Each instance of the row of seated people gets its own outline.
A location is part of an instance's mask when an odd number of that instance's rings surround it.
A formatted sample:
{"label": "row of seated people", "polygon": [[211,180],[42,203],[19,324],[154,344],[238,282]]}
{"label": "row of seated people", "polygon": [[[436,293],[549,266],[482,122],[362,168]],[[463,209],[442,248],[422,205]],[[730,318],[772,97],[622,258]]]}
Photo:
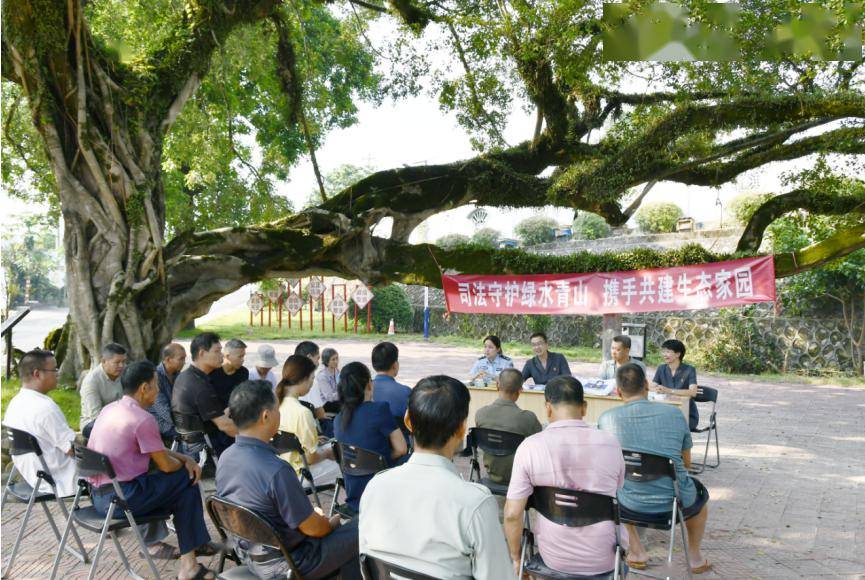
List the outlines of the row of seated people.
{"label": "row of seated people", "polygon": [[[181,406],[191,398],[191,410],[201,419],[215,442],[222,442],[220,453],[234,440],[227,435],[237,431],[226,407],[216,401],[221,400],[218,377],[225,373],[226,365],[217,366],[223,360],[218,336],[204,332],[192,341],[193,362],[184,372],[185,352],[180,344],[170,344],[164,350],[162,363],[153,369],[154,395],[143,408],[150,412],[160,436],[160,449],[170,446],[176,434],[170,404],[164,401],[176,391]],[[51,352],[37,350],[26,353],[19,364],[23,387],[7,407],[6,424],[31,434],[39,441],[50,471],[54,474],[58,497],[74,496],[77,481],[71,447],[75,435],[56,403],[46,394],[57,386],[57,363]],[[279,384],[279,399],[286,408],[284,430],[299,433],[308,459],[318,480],[331,484],[339,472],[328,447],[319,445],[315,431],[318,427],[308,407],[292,404],[308,394],[315,382],[321,382],[322,375],[338,376],[338,354],[325,352],[325,367],[315,374],[319,351],[314,343],[305,340],[295,351],[303,353],[289,357],[282,369],[283,379]],[[341,422],[342,436],[378,450],[383,447],[365,434],[363,417],[369,415],[369,407],[374,407],[380,423],[396,425],[395,412],[404,417],[409,388],[394,381],[399,369],[397,346],[386,342],[373,348],[372,362],[379,371],[375,379],[380,402],[364,406],[364,389],[344,397],[357,403],[349,403],[347,409],[358,409],[358,420]],[[111,343],[102,351],[102,360],[89,375],[100,377],[88,387],[81,406],[89,411],[99,406],[99,413],[88,425],[87,434],[97,442],[113,440],[102,427],[93,438],[95,425],[111,425],[111,421],[99,421],[104,413],[114,414],[115,403],[129,402],[124,385],[126,375],[140,368],[138,364],[127,365],[125,348]],[[151,557],[170,559],[178,557],[176,549],[164,541],[169,531],[162,521],[140,527]],[[246,345],[236,339],[227,343],[225,360],[234,367],[232,375],[249,376],[243,364]],[[40,465],[36,457],[31,454],[14,458],[18,470],[29,484],[34,485]],[[386,430],[397,447],[396,457],[406,454],[406,437],[395,427]],[[350,504],[356,507],[364,483],[347,478]],[[197,555],[213,555],[219,547],[209,541],[194,547]],[[121,465],[121,481],[136,479]],[[182,458],[185,463],[190,457],[169,451],[170,456]],[[285,457],[299,467],[298,457]],[[100,484],[108,491],[109,485],[103,480]],[[151,490],[138,498],[153,496]],[[259,375],[267,375],[256,365]],[[150,440],[148,449],[156,444]]]}
{"label": "row of seated people", "polygon": [[[248,379],[268,380],[275,388],[279,381],[272,369],[279,365],[274,348],[269,345],[260,345],[250,367],[244,366],[247,346],[242,340],[234,338],[227,341],[223,349],[218,336],[211,333],[201,333],[193,343],[193,364],[186,368],[187,352],[180,343],[171,343],[162,348],[162,359],[157,368],[159,389],[157,400],[149,410],[157,420],[163,438],[169,442],[178,437],[172,411],[174,387],[181,374],[180,389],[189,388],[194,399],[201,396],[196,387],[202,384],[201,375],[205,375],[209,393],[208,402],[218,403],[218,410],[226,410],[232,389]],[[120,376],[128,360],[127,348],[114,342],[103,346],[100,362],[85,375],[81,385],[81,423],[86,437],[102,408],[121,397]],[[305,400],[314,406],[317,417],[324,419],[326,410],[338,401],[336,386],[339,374],[339,355],[332,347],[321,350],[313,341],[303,341],[295,348],[295,354],[306,356],[318,366],[320,360],[322,365]]]}
{"label": "row of seated people", "polygon": [[[676,339],[668,339],[661,344],[661,354],[664,361],[656,370],[649,388],[655,393],[689,398],[689,428],[696,429],[699,422],[698,410],[694,399],[697,395],[697,377],[695,367],[684,363],[686,348],[683,342]],[[536,385],[544,385],[557,376],[571,376],[569,365],[564,355],[550,351],[547,336],[542,332],[536,332],[529,337],[534,356],[524,364],[521,374],[523,381],[531,381]],[[483,354],[473,365],[469,373],[469,384],[488,386],[498,381],[500,374],[505,370],[514,368],[512,359],[504,354],[500,338],[494,334],[483,339]],[[630,356],[631,337],[617,334],[611,341],[610,358],[602,362],[597,373],[597,378],[604,380],[613,379],[618,368],[629,363],[636,364],[646,371],[645,363]]]}
{"label": "row of seated people", "polygon": [[[344,577],[359,577],[357,556],[360,552],[438,578],[514,578],[518,571],[524,512],[535,487],[552,486],[589,491],[619,498],[625,519],[669,512],[672,480],[635,484],[626,480],[622,448],[671,457],[675,464],[689,537],[689,557],[695,574],[711,568],[700,551],[707,518],[708,491],[687,473],[692,443],[686,421],[674,407],[648,402],[646,375],[638,365],[625,365],[617,371],[618,390],[627,403],[602,415],[597,430],[581,420],[587,410],[580,383],[570,376],[551,380],[545,391],[548,428],[525,439],[516,452],[504,513],[504,531],[499,523],[498,506],[486,486],[464,481],[452,460],[465,439],[470,393],[460,381],[446,376],[427,377],[410,392],[406,422],[412,434],[416,451],[405,464],[376,474],[365,486],[360,498],[358,522],[341,526],[338,517],[328,520],[311,506],[295,476],[268,443],[280,428],[278,399],[262,384],[248,383],[239,387],[229,404],[241,431],[235,446],[225,452],[217,470],[217,495],[260,513],[283,535],[302,574],[341,569]],[[540,558],[549,567],[567,574],[601,575],[613,568],[615,532],[610,522],[582,528],[559,526],[540,517],[537,530]],[[261,577],[282,577],[289,567],[277,550],[241,543],[240,558]],[[629,547],[627,563],[637,569],[646,567],[647,555],[633,526],[620,531],[623,545]],[[268,466],[261,471],[240,469],[252,464]],[[357,552],[348,542],[357,537]]]}
{"label": "row of seated people", "polygon": [[[185,467],[194,486],[200,473],[197,464],[184,455],[173,453],[165,449],[160,438],[158,446],[155,439],[142,438],[142,433],[158,433],[155,420],[151,415],[136,413],[140,409],[147,409],[153,404],[159,392],[156,369],[147,362],[131,364],[124,372],[121,380],[125,396],[121,401],[110,405],[104,409],[94,427],[95,432],[92,436],[92,448],[102,452],[122,465],[117,474],[124,483],[124,492],[137,497],[140,504],[139,510],[143,513],[154,507],[155,498],[173,498],[171,490],[182,488],[179,476],[155,478],[146,475],[148,459],[152,459],[163,473],[175,473]],[[414,457],[405,468],[398,468],[392,471],[408,477],[413,474],[419,478],[418,482],[439,476],[443,478],[439,495],[441,500],[451,496],[450,492],[441,496],[441,490],[448,490],[448,476],[443,472],[420,468],[441,467],[434,455],[444,456],[449,461],[457,447],[461,446],[465,433],[465,425],[468,412],[468,390],[458,381],[445,377],[431,377],[418,384],[410,396],[420,403],[427,403],[414,409],[409,399],[406,423],[413,433],[419,456]],[[374,410],[383,406],[370,401],[372,388],[369,371],[362,364],[356,363],[346,368],[339,384],[339,394],[345,408],[342,416],[337,416],[336,424],[345,426],[341,435],[346,442],[387,452],[382,454],[394,461],[406,452],[403,439],[391,412],[390,417]],[[276,409],[280,410],[284,407],[294,405],[290,399],[301,396],[311,382],[315,366],[301,362],[304,357],[290,357],[283,369],[282,387],[275,395],[272,388],[268,389]],[[571,378],[563,378],[551,382],[545,395],[548,402],[548,417],[552,424],[555,420],[553,411],[561,408],[568,412],[579,411],[576,421],[585,413],[585,405],[582,399],[582,388],[576,380]],[[689,488],[683,484],[683,495],[686,506],[691,510],[686,514],[694,519],[688,525],[692,536],[691,549],[692,562],[704,562],[699,553],[699,542],[705,522],[705,510],[703,506],[708,496],[704,487],[694,484]],[[198,566],[194,559],[195,549],[207,542],[196,543],[202,536],[200,526],[192,525],[199,523],[193,509],[192,517],[184,517],[187,529],[185,534],[178,529],[182,553],[180,577],[195,577],[183,573],[184,565],[187,572],[191,570],[200,577],[210,577],[208,572]],[[32,380],[25,381],[22,393],[33,390],[37,392],[53,389],[49,378],[54,377],[53,384],[56,384],[56,361],[47,353],[42,353],[42,361],[35,364],[22,364],[23,376],[29,376]],[[423,487],[412,483],[409,487],[417,492],[405,498],[407,503],[403,505],[408,513],[419,510],[427,498],[432,500],[432,505],[436,505],[437,493],[425,494]],[[100,504],[105,508],[113,492],[101,482],[94,482],[97,486],[94,496],[94,503],[98,509]],[[645,398],[642,393],[628,395],[627,381],[620,376],[620,394],[630,402],[636,403]],[[632,545],[630,561],[632,566],[639,567],[643,562],[639,559],[646,556],[636,541]],[[369,481],[361,481],[353,491],[351,483],[347,482],[350,499],[370,496],[363,491]],[[167,501],[162,503],[160,507],[170,507],[175,511],[185,509],[188,516],[190,508],[186,503],[191,498],[189,493],[183,501],[180,495],[174,505],[166,505]],[[233,476],[249,475],[252,470],[241,470],[219,467],[217,473],[217,485],[220,490],[220,473],[229,473]],[[243,409],[237,409],[232,395],[229,414],[233,423],[243,416]],[[68,454],[71,429],[60,437],[57,450],[63,451],[64,445]],[[367,438],[376,433],[386,440],[387,450],[383,446],[377,447]],[[361,510],[360,522],[363,529],[364,511],[369,512],[369,508],[365,507],[371,500],[363,498],[357,507]],[[685,426],[682,441],[682,449],[690,449],[690,436]],[[426,545],[430,542],[435,542],[435,529],[430,538],[418,540],[419,545]],[[66,423],[55,404],[54,414],[55,421]],[[367,420],[356,422],[358,417],[372,418],[376,415],[383,416],[379,422]],[[320,562],[323,566],[333,566],[333,559],[321,557]],[[474,572],[475,577],[501,577],[494,575],[488,575],[479,569]],[[572,390],[572,395],[558,398],[557,392],[568,389]],[[386,492],[381,495],[391,500],[383,500],[384,504],[395,499],[390,492]],[[368,489],[374,489],[383,476],[379,474]],[[458,511],[466,507],[458,503],[455,507],[459,513],[453,515],[462,517],[466,514]],[[663,405],[651,405],[654,410],[673,410]],[[436,509],[429,513],[429,522],[436,521]],[[464,519],[456,518],[461,524],[472,525],[477,524]],[[439,412],[433,418],[425,417],[424,412]],[[522,507],[518,506],[510,512],[522,514]],[[513,482],[508,498],[519,500],[519,497],[510,498],[515,488]],[[428,390],[435,392],[435,396],[421,396]],[[455,440],[460,444],[452,449],[447,447]],[[295,527],[288,520],[284,520],[282,526]],[[432,562],[447,562],[448,559],[433,558]],[[641,374],[642,380],[639,384],[646,383],[641,369],[635,367]],[[545,551],[543,539],[540,545],[542,557]],[[295,483],[298,482],[293,470],[289,468]],[[420,433],[426,433],[434,439],[423,438]],[[237,423],[242,436],[243,432],[243,423]],[[301,490],[307,506],[312,509],[305,495]],[[617,447],[619,461],[621,464],[621,450]],[[657,449],[676,455],[670,449]],[[549,429],[538,436],[555,432]],[[475,486],[484,496],[485,489]],[[629,503],[623,499],[622,504],[626,509]],[[681,415],[675,412],[675,416],[682,422]],[[623,481],[619,478],[617,487],[621,487]],[[276,423],[277,428],[283,425],[278,419]],[[528,456],[533,457],[538,454],[526,452]],[[449,470],[457,474],[451,463]],[[188,489],[189,480],[182,481]],[[36,390],[30,385],[42,385]],[[277,394],[282,400],[282,405],[278,403]],[[387,527],[385,518],[380,525]],[[605,422],[602,416],[601,427],[604,428]],[[520,451],[517,455],[517,465],[519,465]],[[360,436],[363,440],[353,439],[356,435]],[[267,561],[255,557],[256,562]],[[200,498],[198,498],[198,510],[200,513]],[[679,455],[680,462],[683,454],[681,449]],[[578,461],[572,463],[577,466],[582,464]],[[283,462],[281,469],[289,466]],[[476,508],[471,513],[481,513]],[[582,487],[577,484],[577,488],[585,488],[585,481]],[[273,524],[278,525],[278,520],[272,520]],[[373,507],[373,512],[377,513],[379,509]],[[473,569],[478,563],[470,563]],[[247,506],[258,511],[254,505]],[[510,554],[514,552],[513,541]],[[333,519],[327,523],[332,527]],[[532,441],[530,436],[525,445]],[[643,441],[644,436],[635,438]],[[22,363],[28,363],[26,356]],[[671,439],[667,437],[666,443],[670,443]],[[35,358],[40,358],[40,354],[36,353]],[[195,544],[189,551],[190,543]],[[352,424],[357,425],[352,432]],[[397,538],[405,534],[395,534]],[[411,564],[409,556],[406,564]],[[479,508],[483,501],[474,507]],[[270,441],[272,434],[265,440]],[[195,344],[192,353],[196,353]],[[261,382],[259,386],[269,384]],[[46,401],[51,401],[48,397],[44,397]],[[506,515],[510,513],[506,506]],[[497,526],[497,514],[494,520]],[[374,555],[374,548],[369,552]],[[225,463],[221,459],[220,466]],[[184,542],[184,534],[188,541]],[[697,568],[705,567],[705,563]],[[446,403],[445,408],[439,408]],[[633,506],[639,511],[639,506]],[[506,522],[512,519],[506,517]],[[455,419],[458,424],[454,427]],[[517,524],[521,526],[521,519]],[[495,565],[487,561],[490,566]],[[462,566],[469,565],[463,562]]]}

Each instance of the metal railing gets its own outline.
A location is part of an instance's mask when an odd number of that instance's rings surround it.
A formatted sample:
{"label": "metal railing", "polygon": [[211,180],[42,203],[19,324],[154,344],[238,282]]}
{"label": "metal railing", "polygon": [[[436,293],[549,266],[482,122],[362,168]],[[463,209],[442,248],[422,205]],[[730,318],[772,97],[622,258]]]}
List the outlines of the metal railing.
{"label": "metal railing", "polygon": [[6,356],[6,362],[5,379],[9,380],[11,376],[11,369],[13,358],[12,333],[14,327],[26,317],[30,312],[30,308],[26,307],[25,309],[19,312],[12,317],[8,318],[2,324],[2,330],[0,333],[5,342]]}

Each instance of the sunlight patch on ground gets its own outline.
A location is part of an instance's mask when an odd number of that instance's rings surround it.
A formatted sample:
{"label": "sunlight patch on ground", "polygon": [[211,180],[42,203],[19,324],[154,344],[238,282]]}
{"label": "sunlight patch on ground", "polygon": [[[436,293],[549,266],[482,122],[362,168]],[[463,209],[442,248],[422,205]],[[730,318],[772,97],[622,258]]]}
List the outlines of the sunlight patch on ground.
{"label": "sunlight patch on ground", "polygon": [[800,448],[775,445],[758,444],[756,445],[743,445],[730,449],[727,453],[731,456],[741,458],[750,458],[761,459],[778,458],[782,457],[789,460],[811,460],[816,458],[816,455]]}

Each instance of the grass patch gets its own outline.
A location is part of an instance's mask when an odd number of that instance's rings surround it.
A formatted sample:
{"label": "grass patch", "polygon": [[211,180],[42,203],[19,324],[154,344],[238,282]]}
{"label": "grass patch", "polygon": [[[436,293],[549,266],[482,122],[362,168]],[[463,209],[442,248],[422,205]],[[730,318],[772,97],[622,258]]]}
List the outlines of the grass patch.
{"label": "grass patch", "polygon": [[[79,393],[75,387],[71,385],[57,385],[59,386],[48,394],[58,405],[65,416],[71,428],[76,431],[79,431],[80,415],[80,397]],[[20,388],[20,379],[11,379],[9,380],[4,380],[2,386],[2,406],[4,411],[11,400],[18,392]]]}

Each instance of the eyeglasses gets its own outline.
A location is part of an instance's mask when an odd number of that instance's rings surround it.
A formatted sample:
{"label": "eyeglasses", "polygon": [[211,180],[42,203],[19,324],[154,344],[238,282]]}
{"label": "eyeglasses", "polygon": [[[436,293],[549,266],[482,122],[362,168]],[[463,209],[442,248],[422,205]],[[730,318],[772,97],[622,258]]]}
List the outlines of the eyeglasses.
{"label": "eyeglasses", "polygon": [[59,371],[59,369],[57,368],[53,369],[49,369],[39,368],[41,369],[36,369],[44,372],[49,372],[58,373]]}

